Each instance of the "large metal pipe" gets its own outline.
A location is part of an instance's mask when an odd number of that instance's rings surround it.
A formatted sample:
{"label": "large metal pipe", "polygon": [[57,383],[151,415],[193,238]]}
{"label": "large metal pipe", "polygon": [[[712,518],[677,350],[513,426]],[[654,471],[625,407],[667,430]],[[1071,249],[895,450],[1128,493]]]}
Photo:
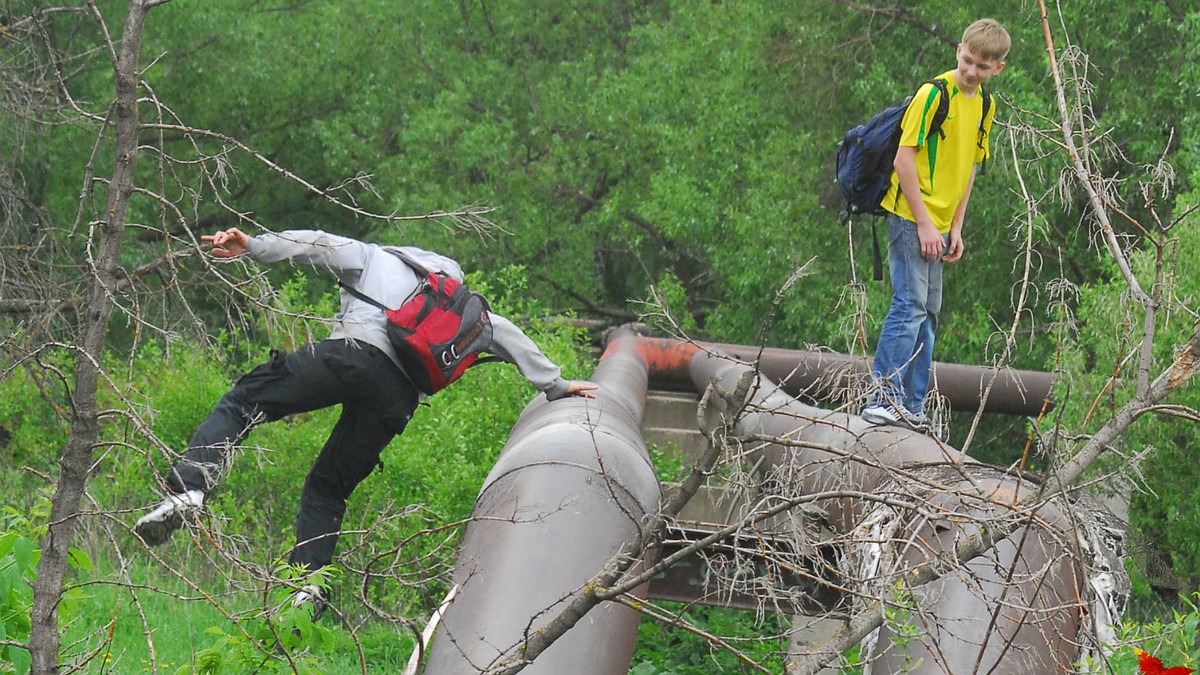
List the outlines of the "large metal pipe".
{"label": "large metal pipe", "polygon": [[[750,450],[766,492],[791,496],[833,491],[862,495],[890,495],[901,501],[922,497],[922,516],[868,498],[847,496],[820,502],[826,526],[851,538],[861,537],[859,550],[875,548],[860,568],[843,570],[842,583],[868,596],[887,596],[889,577],[928,564],[986,519],[1012,515],[1011,507],[1038,487],[978,463],[958,450],[914,431],[869,425],[856,416],[807,406],[762,377],[735,431],[789,440],[784,443],[763,443]],[[1075,660],[1082,610],[1075,573],[1066,544],[1071,527],[1058,509],[1050,503],[1036,511],[1036,519],[995,546],[991,552],[913,592],[908,619],[921,639],[891,640],[905,626],[887,624],[875,635],[866,672],[958,673],[963,672],[1054,673]],[[689,367],[696,388],[712,386],[731,392],[750,366],[698,350]],[[902,483],[896,478],[896,468],[917,473],[922,481]],[[926,490],[933,483],[944,485],[946,490]],[[893,599],[899,607],[907,600]]]}
{"label": "large metal pipe", "polygon": [[[1007,368],[995,368],[940,362],[934,362],[930,385],[944,397],[952,409],[974,411],[982,404],[984,412],[1033,416],[1051,408],[1053,376],[1048,372]],[[747,363],[757,363],[761,372],[791,395],[817,401],[842,401],[846,389],[870,376],[870,358],[823,352],[747,346],[719,343],[699,343],[700,349],[710,349]],[[663,371],[660,376],[667,387],[691,390],[693,385],[678,371]],[[651,349],[678,349],[676,340],[645,338]]]}
{"label": "large metal pipe", "polygon": [[[1073,524],[1053,502],[1036,510],[1035,520],[995,544],[987,553],[951,570],[907,595],[891,598],[900,612],[872,637],[864,674],[908,672],[931,675],[945,673],[1065,673],[1080,654],[1079,632],[1084,629],[1085,596],[1069,544],[1074,539]],[[954,551],[956,541],[976,530],[978,522],[996,523],[1014,515],[1007,507],[1033,496],[1039,486],[985,473],[968,480],[942,472],[941,481],[950,491],[928,497],[925,503],[944,517],[928,519],[895,513],[899,530],[892,541],[900,542],[881,563],[903,572],[933,563],[934,556]],[[884,579],[890,570],[877,568],[875,572]],[[910,639],[913,627],[920,639]],[[886,596],[891,589],[879,589]]]}
{"label": "large metal pipe", "polygon": [[[645,339],[621,331],[614,336],[593,378],[601,387],[597,399],[535,400],[523,413],[479,495],[471,524],[467,527],[454,577],[459,593],[442,620],[428,656],[426,674],[474,674],[483,670],[548,622],[609,559],[635,539],[641,519],[658,505],[662,494],[647,456],[640,429],[649,379],[703,392],[710,386],[731,390],[750,367],[677,341]],[[845,496],[823,502],[826,525],[848,537],[862,535],[867,548],[882,539],[895,543],[845,583],[867,595],[884,595],[870,580],[925,563],[971,529],[971,519],[1003,514],[1036,487],[976,463],[956,449],[910,431],[870,426],[854,415],[807,406],[789,394],[799,386],[809,398],[825,379],[804,368],[826,369],[822,354],[815,363],[786,350],[765,350],[761,371],[789,387],[788,392],[760,377],[752,408],[740,419],[738,434],[758,433],[797,441],[800,445],[764,443],[751,451],[766,491],[789,496],[841,489],[847,495],[895,493],[898,499],[913,499],[913,487],[895,482],[893,469],[917,471],[955,489],[927,495],[927,512],[947,515],[922,519],[867,498]],[[1048,504],[1036,513],[1043,529],[1025,528],[994,547],[994,551],[922,588],[911,619],[928,639],[898,647],[887,624],[875,635],[869,667],[877,672],[988,672],[1054,672],[1073,659],[1080,616],[1077,581],[1060,533],[1069,529],[1056,507]],[[525,670],[530,673],[626,674],[640,617],[633,610],[610,603],[598,606]],[[1022,375],[1016,385],[1022,400],[1041,400],[1042,392]],[[743,346],[733,353],[746,361],[757,354]],[[1025,612],[996,611],[1017,606]]]}
{"label": "large metal pipe", "polygon": [[[525,409],[480,492],[464,536],[454,574],[458,594],[444,615],[429,649],[425,672],[429,675],[473,675],[490,666],[554,618],[605,565],[635,539],[644,517],[658,508],[662,492],[640,432],[647,386],[647,364],[637,351],[637,336],[631,332],[618,335],[591,379],[599,385],[596,399],[570,398],[549,402],[539,396]],[[640,614],[622,604],[604,603],[596,607],[522,672],[531,674],[561,674],[625,675],[629,670]]]}

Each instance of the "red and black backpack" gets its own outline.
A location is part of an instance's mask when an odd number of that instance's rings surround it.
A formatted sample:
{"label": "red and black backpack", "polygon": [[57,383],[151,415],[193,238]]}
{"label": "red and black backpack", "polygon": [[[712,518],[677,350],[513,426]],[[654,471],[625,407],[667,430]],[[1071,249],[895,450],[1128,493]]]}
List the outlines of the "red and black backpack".
{"label": "red and black backpack", "polygon": [[495,356],[480,356],[481,352],[488,351],[492,343],[493,328],[488,315],[489,305],[485,297],[449,275],[426,268],[402,250],[385,249],[411,267],[422,279],[415,294],[397,308],[390,308],[346,284],[339,284],[352,295],[384,311],[388,318],[387,335],[400,360],[403,369],[415,386],[428,396],[439,391],[462,375],[467,368],[477,363],[501,360]]}

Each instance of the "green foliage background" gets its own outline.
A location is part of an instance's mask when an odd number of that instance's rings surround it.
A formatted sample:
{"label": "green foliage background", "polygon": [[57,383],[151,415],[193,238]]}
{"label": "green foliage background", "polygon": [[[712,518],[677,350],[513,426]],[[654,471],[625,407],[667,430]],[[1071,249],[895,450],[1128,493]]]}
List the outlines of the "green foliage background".
{"label": "green foliage background", "polygon": [[[958,29],[980,15],[994,15],[1007,24],[1015,40],[1006,70],[994,81],[1003,125],[1056,114],[1036,6],[987,1],[961,7],[899,2],[900,12],[848,11],[843,3],[816,0],[693,2],[650,0],[563,6],[559,3],[311,2],[277,6],[248,1],[216,3],[171,2],[153,11],[147,30],[147,81],[183,123],[235,137],[319,188],[332,188],[359,174],[369,175],[375,191],[355,193],[357,204],[383,213],[420,214],[468,204],[494,205],[496,221],[510,233],[489,240],[426,224],[382,224],[349,214],[236,152],[221,197],[273,228],[318,227],[375,240],[412,242],[452,252],[478,270],[524,265],[549,306],[601,317],[628,311],[667,271],[680,281],[700,336],[740,343],[756,339],[773,291],[794,267],[812,259],[810,273],[782,307],[766,339],[774,346],[828,345],[844,351],[854,344],[833,308],[851,274],[831,162],[841,132],[951,65]],[[1088,73],[1104,82],[1090,93],[1092,109],[1132,167],[1170,159],[1185,189],[1196,161],[1189,134],[1197,112],[1179,92],[1194,88],[1194,47],[1183,37],[1194,17],[1177,3],[1134,2],[1103,8],[1104,22],[1091,20],[1101,5],[1075,2],[1061,10],[1072,41],[1091,57]],[[977,182],[967,227],[968,263],[953,268],[940,344],[946,361],[984,362],[993,354],[995,327],[1011,324],[1016,240],[1014,137],[1000,129],[989,174]],[[24,147],[20,164],[52,223],[73,217],[82,167],[91,145],[69,126],[43,128],[38,143]],[[1042,283],[1061,274],[1079,285],[1107,279],[1111,271],[1091,246],[1090,227],[1080,221],[1081,194],[1043,211],[1037,245]],[[182,212],[210,229],[238,224],[216,206],[210,186],[196,185]],[[1022,171],[1036,189],[1054,185],[1066,161],[1025,145]],[[91,63],[70,81],[100,101],[112,85],[104,63]],[[1027,339],[1016,355],[1017,365],[1041,368],[1055,346],[1051,340]],[[890,299],[886,284],[867,284],[869,310],[878,322]],[[854,241],[859,280],[868,274],[869,248],[863,222]],[[141,222],[155,222],[158,206],[144,199],[134,203]],[[1031,331],[1049,316],[1044,293],[1032,309]],[[99,2],[111,26],[119,25],[121,1]],[[175,122],[172,116],[147,108],[143,121]],[[152,244],[130,250],[131,262],[158,252]],[[191,141],[166,133],[168,145],[183,151]],[[1131,215],[1145,216],[1137,199],[1129,200]],[[1100,157],[1117,170],[1117,157]]]}
{"label": "green foliage background", "polygon": [[[1128,398],[1134,373],[1118,368],[1139,323],[1110,260],[1097,250],[1080,191],[1060,178],[1066,159],[1049,143],[1018,132],[1021,125],[1056,116],[1037,4],[988,1],[966,4],[895,1],[889,13],[829,0],[530,2],[201,2],[176,0],[153,10],[147,25],[144,78],[166,108],[143,107],[141,119],[210,129],[241,141],[310,183],[380,213],[421,214],[474,203],[495,206],[494,220],[507,231],[487,239],[425,222],[386,223],[349,214],[238,150],[215,185],[184,175],[173,215],[146,197],[135,197],[126,266],[152,261],[187,236],[244,223],[216,205],[218,198],[272,228],[317,227],[357,237],[435,247],[462,260],[513,315],[528,318],[565,313],[617,321],[630,315],[656,284],[696,336],[740,344],[757,340],[774,292],[795,268],[809,262],[808,274],[787,294],[763,339],[772,346],[862,351],[842,303],[848,284],[869,276],[868,223],[855,223],[852,239],[840,225],[832,159],[841,132],[951,66],[958,30],[980,15],[996,16],[1015,38],[1005,71],[992,82],[1000,107],[991,165],[971,196],[965,261],[949,270],[938,359],[990,364],[1000,351],[999,330],[1011,324],[1020,264],[1022,181],[1036,197],[1054,193],[1035,218],[1033,292],[1011,363],[1064,374],[1056,422],[1085,435]],[[1200,201],[1199,13],[1185,2],[1141,0],[1119,3],[1088,0],[1056,6],[1058,25],[1090,60],[1069,68],[1093,79],[1086,104],[1115,149],[1094,159],[1100,172],[1120,177],[1166,160],[1174,169],[1173,189],[1149,191],[1165,220]],[[135,402],[164,444],[177,449],[233,378],[275,346],[293,347],[324,332],[322,323],[231,312],[247,298],[203,290],[208,268],[183,259],[179,273],[197,288],[162,288],[160,304],[146,307],[164,333],[148,336],[122,320],[112,325],[111,392]],[[509,367],[488,368],[433,400],[389,451],[383,469],[355,494],[350,514],[367,514],[389,503],[422,503],[428,508],[403,527],[462,517],[531,389]],[[1184,589],[1200,585],[1195,423],[1148,414],[1116,448],[1129,458],[1145,449],[1130,518],[1149,542],[1165,552]],[[63,258],[30,262],[54,270],[85,257],[72,231],[96,127],[80,120],[26,119],[5,109],[3,123],[23,131],[24,143],[3,135],[0,168],[21,180],[31,216],[14,240],[57,239]],[[261,428],[214,505],[269,558],[286,548],[298,485],[336,410]],[[12,369],[5,355],[0,400],[0,489],[14,506],[35,504],[66,438],[62,386],[30,363]],[[165,462],[126,424],[105,430],[113,445],[97,463],[95,497],[111,508],[137,510],[151,498],[153,471]],[[1196,327],[1200,230],[1194,213],[1174,230],[1166,280],[1174,305],[1160,317],[1159,367]],[[271,305],[320,317],[333,309],[329,278],[281,265],[250,288]],[[114,83],[106,60],[80,58],[63,71],[80,106],[103,117]],[[987,419],[973,453],[1003,464],[1018,458],[1031,424]],[[533,321],[534,337],[575,376],[588,374],[583,335]],[[99,39],[95,23],[55,16],[55,44],[82,54]],[[870,352],[891,293],[886,283],[866,282],[866,353]],[[1119,183],[1122,210],[1145,223],[1152,221],[1135,178]],[[96,8],[114,34],[123,19],[124,1],[98,0]],[[166,149],[185,155],[192,140],[163,129]],[[434,587],[421,596],[394,599],[424,608],[441,597]],[[42,358],[69,373],[70,354],[51,350]],[[1072,288],[1065,317],[1053,300],[1063,284]],[[93,164],[97,176],[112,168],[103,144]],[[1194,385],[1169,403],[1197,407]],[[41,3],[11,2],[8,13],[19,17]],[[369,174],[372,190],[336,187]],[[93,532],[94,556],[106,563],[103,540]],[[956,417],[952,441],[961,441],[967,422]],[[0,328],[10,334],[21,326],[4,314]],[[1156,262],[1143,253],[1137,269],[1149,271]],[[158,164],[141,165],[150,185]],[[207,152],[228,145],[200,139]],[[2,69],[20,67],[4,52]],[[644,668],[667,668],[647,655]]]}

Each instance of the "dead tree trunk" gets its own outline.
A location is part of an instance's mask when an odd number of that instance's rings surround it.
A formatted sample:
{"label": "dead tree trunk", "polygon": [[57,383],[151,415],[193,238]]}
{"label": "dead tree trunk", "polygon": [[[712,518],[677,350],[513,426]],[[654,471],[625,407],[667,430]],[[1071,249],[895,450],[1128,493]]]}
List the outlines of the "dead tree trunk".
{"label": "dead tree trunk", "polygon": [[68,550],[73,541],[77,516],[99,436],[99,415],[97,395],[108,322],[112,312],[119,260],[130,197],[133,192],[138,151],[138,61],[146,12],[156,2],[134,0],[130,1],[119,50],[114,55],[116,85],[114,167],[103,212],[95,218],[89,227],[93,257],[89,260],[90,284],[87,301],[81,313],[75,353],[74,387],[71,396],[71,427],[68,441],[60,460],[60,474],[52,502],[48,530],[43,541],[32,605],[30,638],[31,672],[37,675],[59,673],[58,607],[68,566]]}

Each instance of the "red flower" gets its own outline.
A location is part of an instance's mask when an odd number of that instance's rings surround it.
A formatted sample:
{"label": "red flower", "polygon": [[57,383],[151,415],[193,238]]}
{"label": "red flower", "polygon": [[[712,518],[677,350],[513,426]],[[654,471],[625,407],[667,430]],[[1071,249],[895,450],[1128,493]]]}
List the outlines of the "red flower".
{"label": "red flower", "polygon": [[1140,649],[1135,648],[1138,658],[1139,667],[1143,675],[1188,675],[1197,671],[1183,666],[1176,666],[1169,668],[1164,668],[1163,662],[1158,658]]}

